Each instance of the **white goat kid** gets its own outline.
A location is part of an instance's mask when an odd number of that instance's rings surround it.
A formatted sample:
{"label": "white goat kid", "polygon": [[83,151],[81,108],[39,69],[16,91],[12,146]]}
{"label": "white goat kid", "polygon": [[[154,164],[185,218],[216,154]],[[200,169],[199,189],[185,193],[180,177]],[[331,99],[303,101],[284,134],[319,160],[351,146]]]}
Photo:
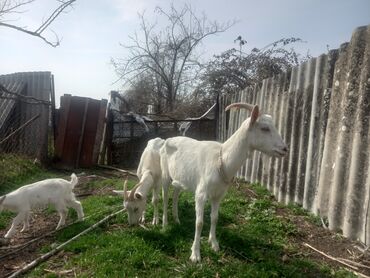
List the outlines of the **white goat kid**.
{"label": "white goat kid", "polygon": [[123,195],[124,201],[124,207],[126,208],[128,215],[128,221],[130,225],[137,225],[140,221],[144,222],[146,203],[148,194],[151,189],[153,190],[152,203],[154,208],[154,212],[152,224],[155,225],[159,224],[158,208],[159,195],[161,187],[161,179],[160,156],[159,151],[165,142],[166,141],[160,138],[156,138],[148,141],[147,145],[142,154],[138,168],[137,173],[140,180],[131,191],[127,191],[127,180],[124,182],[124,191],[114,190],[115,193]]}
{"label": "white goat kid", "polygon": [[45,206],[49,204],[54,205],[60,216],[60,219],[56,229],[58,229],[65,224],[66,215],[68,211],[68,206],[76,210],[78,215],[78,219],[82,220],[84,216],[83,210],[80,202],[75,199],[75,195],[72,191],[79,181],[75,174],[71,174],[71,181],[67,181],[63,179],[57,178],[43,180],[35,183],[23,186],[12,192],[0,197],[0,212],[5,209],[18,213],[12,223],[11,227],[4,237],[7,238],[11,238],[14,234],[18,225],[23,222],[23,228],[21,232],[26,231],[29,227],[29,218],[32,209]]}
{"label": "white goat kid", "polygon": [[[284,156],[288,150],[280,135],[274,126],[271,116],[267,115],[259,115],[259,107],[244,103],[235,103],[228,106],[226,110],[233,108],[244,108],[252,111],[251,117],[247,118],[236,132],[226,141],[222,144],[214,141],[199,141],[185,137],[176,137],[167,139],[161,151],[161,165],[163,172],[163,226],[167,225],[168,188],[171,181],[176,190],[177,194],[173,201],[174,213],[177,213],[177,201],[180,190],[186,190],[195,192],[196,228],[190,260],[194,262],[199,262],[201,258],[200,253],[200,238],[203,225],[203,217],[205,204],[208,198],[211,203],[211,224],[209,236],[209,242],[214,251],[219,251],[219,245],[215,233],[220,203],[233,177],[246,159],[255,149],[271,156],[280,157]],[[178,219],[177,215],[173,216]]]}

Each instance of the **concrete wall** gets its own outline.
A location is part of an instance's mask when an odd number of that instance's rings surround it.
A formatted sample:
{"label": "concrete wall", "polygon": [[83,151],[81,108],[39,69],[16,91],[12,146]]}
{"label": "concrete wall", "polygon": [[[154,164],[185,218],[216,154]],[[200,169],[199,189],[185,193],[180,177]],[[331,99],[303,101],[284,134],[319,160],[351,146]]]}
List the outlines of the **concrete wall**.
{"label": "concrete wall", "polygon": [[342,230],[344,235],[352,239],[358,239],[369,246],[370,238],[370,131],[369,127],[370,109],[370,25],[354,30],[350,43],[345,43],[338,49],[310,60],[293,69],[288,73],[264,80],[261,86],[247,89],[234,96],[224,96],[220,98],[219,141],[225,141],[248,116],[245,111],[224,112],[225,105],[241,101],[259,105],[263,112],[273,115],[276,126],[290,149],[289,154],[283,159],[270,158],[258,152],[254,153],[253,158],[247,160],[236,176],[252,182],[260,182],[273,192],[278,200],[285,203],[295,202],[309,210],[328,219],[330,230]]}

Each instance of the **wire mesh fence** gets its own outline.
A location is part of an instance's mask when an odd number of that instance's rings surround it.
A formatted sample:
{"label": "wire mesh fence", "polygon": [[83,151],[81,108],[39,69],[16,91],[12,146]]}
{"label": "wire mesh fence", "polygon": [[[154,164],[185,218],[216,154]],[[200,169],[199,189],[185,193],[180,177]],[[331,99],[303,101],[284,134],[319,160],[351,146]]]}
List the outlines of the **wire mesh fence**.
{"label": "wire mesh fence", "polygon": [[176,136],[184,136],[184,135],[179,128],[184,121],[192,125],[187,130],[186,136],[199,140],[215,140],[216,136],[216,129],[215,120],[206,118],[194,120],[152,120],[138,121],[133,117],[129,115],[123,116],[113,112],[112,118],[111,135],[111,148],[109,156],[111,157],[111,161],[109,163],[126,168],[136,168],[139,163],[140,157],[148,141],[149,140],[158,137],[165,139]]}

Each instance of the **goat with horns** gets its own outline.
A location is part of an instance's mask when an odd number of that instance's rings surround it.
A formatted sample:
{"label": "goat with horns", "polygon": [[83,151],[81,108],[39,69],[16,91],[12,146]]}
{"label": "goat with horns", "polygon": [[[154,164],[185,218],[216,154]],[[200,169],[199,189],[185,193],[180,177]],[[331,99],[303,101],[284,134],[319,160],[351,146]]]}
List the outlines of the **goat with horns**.
{"label": "goat with horns", "polygon": [[[195,193],[195,204],[196,216],[195,235],[191,250],[190,261],[199,262],[201,258],[200,253],[200,238],[203,225],[204,206],[208,199],[211,203],[211,226],[208,240],[213,250],[218,251],[219,245],[215,233],[220,203],[226,192],[233,177],[245,161],[249,154],[257,150],[274,157],[282,157],[287,154],[288,149],[275,127],[271,116],[264,114],[260,115],[258,106],[245,103],[235,103],[226,107],[226,111],[232,108],[243,108],[251,111],[251,116],[244,121],[239,128],[228,140],[223,143],[212,141],[199,141],[185,137],[174,137],[166,140],[160,151],[160,155],[163,180],[163,226],[167,225],[168,188],[170,183],[174,186],[174,197],[173,204],[175,213],[177,214],[177,205],[178,195],[181,190],[191,191]],[[177,215],[173,217],[178,220]]]}

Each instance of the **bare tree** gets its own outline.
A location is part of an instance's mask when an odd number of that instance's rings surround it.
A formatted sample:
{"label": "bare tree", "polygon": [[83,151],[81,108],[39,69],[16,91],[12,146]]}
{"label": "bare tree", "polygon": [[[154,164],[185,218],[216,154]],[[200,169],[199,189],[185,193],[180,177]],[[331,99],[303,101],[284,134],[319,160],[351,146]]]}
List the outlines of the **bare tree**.
{"label": "bare tree", "polygon": [[168,12],[157,6],[156,11],[161,19],[165,19],[167,23],[166,27],[156,32],[157,24],[149,24],[145,19],[144,13],[139,14],[140,23],[140,32],[141,38],[137,33],[129,37],[131,41],[131,45],[121,45],[130,52],[127,57],[122,59],[113,59],[112,62],[120,79],[118,79],[124,81],[124,85],[132,85],[132,82],[144,74],[151,75],[154,83],[159,86],[155,89],[159,97],[164,98],[167,111],[172,111],[180,90],[186,84],[193,82],[199,73],[201,66],[198,56],[195,51],[198,46],[209,36],[224,32],[232,26],[235,22],[230,22],[222,24],[215,21],[210,22],[205,15],[197,16],[192,8],[188,5],[184,5],[182,9],[176,9],[172,4]]}
{"label": "bare tree", "polygon": [[28,30],[27,27],[22,27],[8,22],[15,21],[6,18],[11,15],[24,13],[26,8],[32,3],[37,0],[0,0],[0,27],[4,27],[16,30],[41,39],[48,44],[54,47],[58,46],[60,44],[60,40],[57,35],[53,32],[55,36],[55,40],[51,41],[43,35],[45,32],[52,23],[61,13],[66,11],[67,8],[72,6],[72,4],[77,0],[56,0],[59,4],[57,8],[53,11],[50,14],[40,25],[33,30]]}

